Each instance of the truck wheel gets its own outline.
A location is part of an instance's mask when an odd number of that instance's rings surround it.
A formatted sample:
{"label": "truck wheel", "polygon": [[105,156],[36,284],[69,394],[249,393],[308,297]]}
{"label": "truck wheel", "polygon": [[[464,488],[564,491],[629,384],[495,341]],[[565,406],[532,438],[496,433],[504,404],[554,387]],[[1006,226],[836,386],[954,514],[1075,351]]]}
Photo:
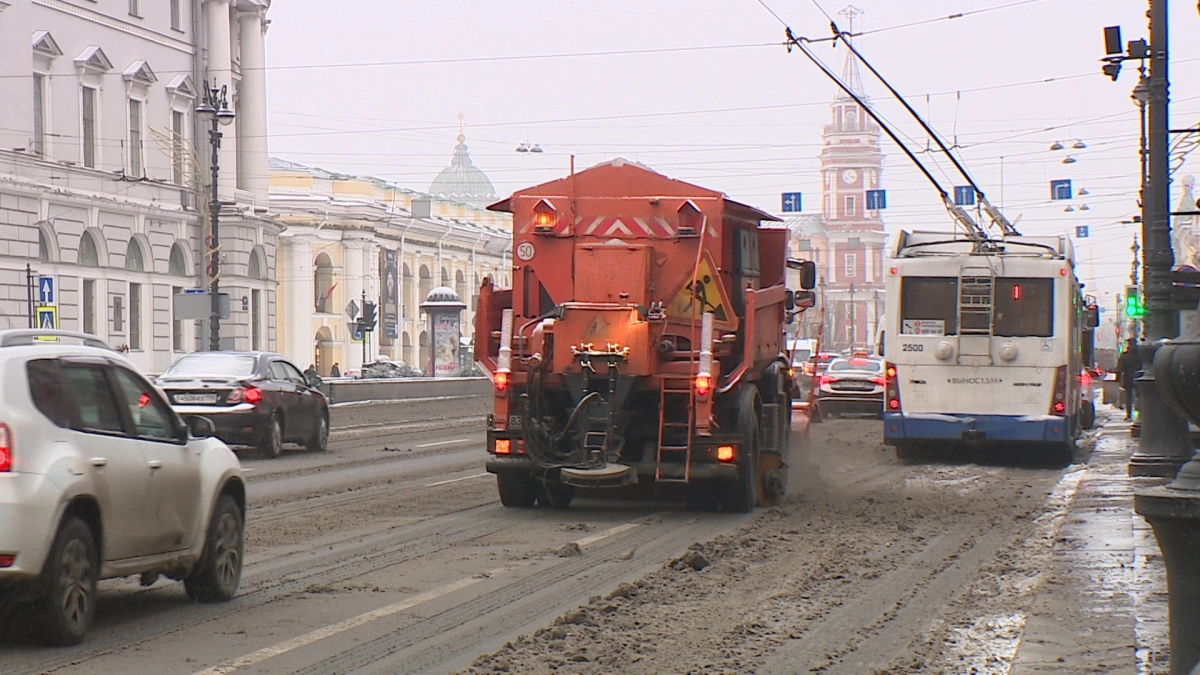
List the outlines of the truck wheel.
{"label": "truck wheel", "polygon": [[537,497],[540,506],[557,510],[564,510],[568,508],[573,499],[575,491],[574,487],[551,479],[547,479],[539,482]]}
{"label": "truck wheel", "polygon": [[64,520],[57,534],[46,565],[47,584],[44,596],[38,604],[37,612],[41,619],[44,641],[55,646],[70,646],[82,642],[95,613],[97,579],[99,572],[99,557],[94,537],[89,527],[79,518],[70,515]]}
{"label": "truck wheel", "polygon": [[727,506],[730,511],[744,513],[752,512],[758,501],[758,494],[761,484],[758,441],[758,428],[761,414],[758,395],[756,387],[746,387],[739,393],[737,427],[742,435],[743,441],[737,458],[738,476],[728,496]]}
{"label": "truck wheel", "polygon": [[497,473],[497,484],[501,502],[505,507],[526,508],[533,505],[537,496],[535,481],[532,477],[521,473],[508,471]]}

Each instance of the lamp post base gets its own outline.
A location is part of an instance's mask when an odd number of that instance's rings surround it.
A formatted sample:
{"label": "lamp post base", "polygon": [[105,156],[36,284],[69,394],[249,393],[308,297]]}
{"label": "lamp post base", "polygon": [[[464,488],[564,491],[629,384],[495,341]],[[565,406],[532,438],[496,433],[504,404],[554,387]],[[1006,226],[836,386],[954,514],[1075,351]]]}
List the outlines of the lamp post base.
{"label": "lamp post base", "polygon": [[[1128,472],[1130,476],[1172,478],[1177,474],[1181,467],[1191,459],[1193,454],[1187,422],[1177,415],[1161,392],[1157,377],[1162,374],[1168,380],[1163,384],[1174,385],[1171,371],[1159,372],[1156,367],[1147,366],[1136,382],[1136,401],[1140,431],[1139,446],[1130,458]],[[1156,364],[1156,354],[1162,343],[1158,342],[1144,342],[1139,347],[1145,364]],[[1177,347],[1173,345],[1168,356],[1173,356]]]}

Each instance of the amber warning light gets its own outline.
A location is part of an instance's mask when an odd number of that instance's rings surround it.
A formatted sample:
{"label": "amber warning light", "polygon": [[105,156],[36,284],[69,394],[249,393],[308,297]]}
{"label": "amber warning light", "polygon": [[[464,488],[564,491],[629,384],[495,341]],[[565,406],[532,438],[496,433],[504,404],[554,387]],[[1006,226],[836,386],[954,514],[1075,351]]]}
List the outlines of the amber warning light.
{"label": "amber warning light", "polygon": [[509,382],[509,373],[502,371],[497,371],[494,376],[494,384],[497,391],[502,392],[506,390]]}

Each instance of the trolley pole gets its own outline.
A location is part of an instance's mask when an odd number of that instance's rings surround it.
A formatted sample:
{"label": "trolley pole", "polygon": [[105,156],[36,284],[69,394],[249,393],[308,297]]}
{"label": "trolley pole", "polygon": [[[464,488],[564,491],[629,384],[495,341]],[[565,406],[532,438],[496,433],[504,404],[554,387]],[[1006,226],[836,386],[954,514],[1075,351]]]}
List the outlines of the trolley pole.
{"label": "trolley pole", "polygon": [[1139,448],[1131,457],[1128,469],[1130,476],[1173,477],[1193,455],[1187,424],[1166,404],[1156,385],[1153,366],[1154,356],[1164,340],[1179,337],[1180,319],[1172,300],[1171,270],[1175,262],[1171,243],[1169,143],[1168,0],[1149,0],[1150,36],[1150,67],[1148,113],[1148,174],[1143,199],[1143,284],[1145,299],[1144,340],[1139,348],[1145,367],[1136,384],[1141,431]]}

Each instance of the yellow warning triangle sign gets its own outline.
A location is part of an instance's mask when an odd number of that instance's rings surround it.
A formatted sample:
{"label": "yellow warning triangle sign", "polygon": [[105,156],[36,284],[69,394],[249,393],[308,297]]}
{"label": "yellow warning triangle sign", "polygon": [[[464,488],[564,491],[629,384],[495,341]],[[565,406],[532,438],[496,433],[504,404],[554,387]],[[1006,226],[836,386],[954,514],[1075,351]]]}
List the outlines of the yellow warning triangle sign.
{"label": "yellow warning triangle sign", "polygon": [[737,320],[733,312],[732,305],[723,283],[715,271],[716,267],[713,263],[710,254],[706,252],[700,263],[693,286],[693,281],[690,277],[673,298],[665,311],[669,317],[683,320],[700,319],[704,313],[711,312],[716,322],[731,327],[735,325]]}

